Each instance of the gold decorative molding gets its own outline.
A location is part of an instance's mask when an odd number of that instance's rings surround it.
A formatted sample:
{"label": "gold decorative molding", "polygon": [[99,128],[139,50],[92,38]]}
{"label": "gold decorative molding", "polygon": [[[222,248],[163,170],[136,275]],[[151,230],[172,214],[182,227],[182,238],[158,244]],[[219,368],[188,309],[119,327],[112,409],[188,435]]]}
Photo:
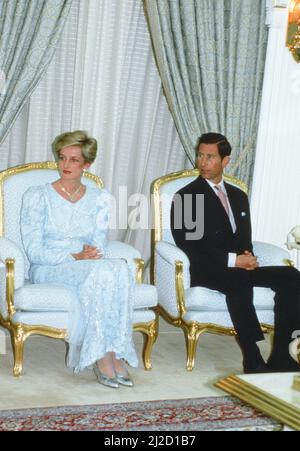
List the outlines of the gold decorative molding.
{"label": "gold decorative molding", "polygon": [[295,267],[295,263],[290,259],[285,259],[284,258],[283,263],[285,266]]}
{"label": "gold decorative molding", "polygon": [[134,259],[136,266],[136,282],[137,284],[141,284],[142,283],[143,275],[144,268],[145,264],[144,260],[140,258],[136,258]]}
{"label": "gold decorative molding", "polygon": [[134,332],[142,332],[144,340],[143,351],[143,356],[144,368],[148,371],[152,369],[151,360],[152,347],[156,340],[158,335],[158,316],[156,312],[156,317],[154,320],[147,323],[138,323],[134,324],[133,329]]}
{"label": "gold decorative molding", "polygon": [[20,323],[13,323],[13,317],[16,311],[14,304],[14,259],[9,258],[5,260],[6,268],[6,288],[7,316],[5,319],[0,313],[0,325],[10,331],[14,360],[14,365],[13,372],[14,376],[19,377],[22,373],[24,349],[24,345],[27,338],[31,335],[37,334],[53,338],[66,339],[67,330],[38,325],[28,325]]}
{"label": "gold decorative molding", "polygon": [[[133,332],[142,332],[144,342],[142,354],[143,356],[144,369],[148,371],[152,369],[151,359],[152,349],[158,335],[158,329],[159,325],[158,314],[155,307],[151,310],[153,310],[155,314],[155,319],[147,323],[135,323],[133,326]],[[134,259],[136,266],[136,283],[141,285],[143,278],[143,274],[145,263],[143,259],[139,258]]]}
{"label": "gold decorative molding", "polygon": [[[237,376],[230,376],[217,382],[215,386],[225,391],[230,394],[235,396],[256,408],[269,415],[273,418],[294,429],[300,432],[300,408],[288,403],[265,391],[260,389],[253,384],[246,381]],[[281,377],[279,373],[277,377]]]}
{"label": "gold decorative molding", "polygon": [[31,335],[39,335],[65,340],[67,334],[66,330],[37,325],[28,325],[21,323],[13,323],[10,318],[4,319],[0,314],[0,325],[9,331],[11,336],[11,340],[14,358],[14,362],[13,375],[17,377],[21,376],[23,367],[24,345],[27,338]]}
{"label": "gold decorative molding", "polygon": [[286,45],[292,54],[296,62],[300,63],[300,0],[290,0],[289,10],[286,41]]}
{"label": "gold decorative molding", "polygon": [[186,312],[185,301],[184,289],[183,276],[183,262],[179,261],[175,261],[175,283],[176,291],[177,303],[177,307],[179,314],[180,319],[181,317],[182,319]]}
{"label": "gold decorative molding", "polygon": [[15,312],[14,301],[14,268],[15,260],[10,258],[7,258],[5,262],[6,268],[6,300],[7,306],[8,318],[11,319]]}
{"label": "gold decorative molding", "polygon": [[186,344],[186,351],[187,355],[186,366],[187,371],[192,371],[194,367],[197,347],[198,341],[201,335],[206,332],[226,335],[233,336],[237,335],[234,329],[229,327],[219,326],[215,324],[209,323],[199,323],[195,321],[188,322],[181,317],[174,317],[168,314],[164,308],[160,305],[158,305],[157,310],[159,314],[163,317],[165,321],[174,326],[182,329],[184,333]]}

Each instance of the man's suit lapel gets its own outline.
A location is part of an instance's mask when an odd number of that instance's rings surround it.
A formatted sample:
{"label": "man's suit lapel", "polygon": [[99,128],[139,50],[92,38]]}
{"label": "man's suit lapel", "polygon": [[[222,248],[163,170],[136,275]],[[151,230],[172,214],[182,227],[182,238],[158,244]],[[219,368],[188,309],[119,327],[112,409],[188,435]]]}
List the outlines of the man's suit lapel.
{"label": "man's suit lapel", "polygon": [[225,185],[228,197],[233,214],[235,221],[237,229],[238,229],[240,221],[240,206],[237,197],[235,196],[235,192],[232,188],[231,185],[225,182]]}
{"label": "man's suit lapel", "polygon": [[[207,182],[207,181],[199,177],[202,189],[204,193],[207,198],[204,198],[204,204],[205,206],[205,202],[209,202],[211,206],[212,204],[216,210],[216,216],[221,215],[226,223],[230,228],[231,231],[232,229],[229,218],[220,200],[217,195],[211,187]],[[227,191],[227,187],[226,185],[226,189]]]}
{"label": "man's suit lapel", "polygon": [[216,210],[219,211],[225,212],[226,217],[228,216],[227,215],[220,201],[215,193],[206,180],[199,177],[199,181],[201,188],[201,192],[203,192],[205,197],[204,198],[204,203],[206,202],[211,205],[215,206]]}

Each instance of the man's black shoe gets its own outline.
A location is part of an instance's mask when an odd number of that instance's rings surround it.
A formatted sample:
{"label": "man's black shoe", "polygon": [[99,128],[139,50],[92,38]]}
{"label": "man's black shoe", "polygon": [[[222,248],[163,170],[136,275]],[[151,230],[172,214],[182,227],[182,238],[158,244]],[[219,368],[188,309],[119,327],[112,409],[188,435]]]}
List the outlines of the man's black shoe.
{"label": "man's black shoe", "polygon": [[264,363],[260,363],[256,365],[248,365],[244,364],[244,373],[247,374],[263,373],[267,373],[271,371],[270,370],[268,366]]}

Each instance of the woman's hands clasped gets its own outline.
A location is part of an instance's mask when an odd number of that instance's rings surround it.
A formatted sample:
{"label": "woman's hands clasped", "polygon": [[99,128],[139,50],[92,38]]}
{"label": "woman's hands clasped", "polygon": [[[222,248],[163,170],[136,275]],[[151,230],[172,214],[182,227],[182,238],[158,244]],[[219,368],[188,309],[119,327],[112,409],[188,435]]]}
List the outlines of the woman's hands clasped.
{"label": "woman's hands clasped", "polygon": [[83,250],[79,253],[75,253],[71,255],[76,259],[74,260],[96,260],[101,259],[103,255],[101,253],[97,247],[92,246],[88,245],[84,245],[83,248]]}

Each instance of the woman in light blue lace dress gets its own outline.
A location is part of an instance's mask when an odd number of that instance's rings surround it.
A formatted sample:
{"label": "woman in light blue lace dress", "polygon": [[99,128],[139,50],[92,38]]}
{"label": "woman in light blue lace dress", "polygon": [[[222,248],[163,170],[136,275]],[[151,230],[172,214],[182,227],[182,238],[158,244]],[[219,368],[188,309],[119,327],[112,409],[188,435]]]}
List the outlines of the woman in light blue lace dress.
{"label": "woman in light blue lace dress", "polygon": [[30,188],[23,196],[21,215],[21,231],[24,248],[31,265],[29,275],[32,283],[52,283],[65,285],[72,290],[74,294],[69,316],[68,339],[69,344],[68,365],[78,372],[92,365],[99,382],[105,385],[116,388],[121,384],[132,387],[133,383],[123,363],[125,359],[131,366],[137,366],[137,358],[132,339],[132,323],[134,296],[134,279],[126,262],[121,259],[105,259],[111,200],[112,196],[108,191],[86,186],[81,183],[82,174],[96,158],[97,142],[82,131],[63,133],[53,141],[53,151],[57,160],[60,178],[53,183]]}

